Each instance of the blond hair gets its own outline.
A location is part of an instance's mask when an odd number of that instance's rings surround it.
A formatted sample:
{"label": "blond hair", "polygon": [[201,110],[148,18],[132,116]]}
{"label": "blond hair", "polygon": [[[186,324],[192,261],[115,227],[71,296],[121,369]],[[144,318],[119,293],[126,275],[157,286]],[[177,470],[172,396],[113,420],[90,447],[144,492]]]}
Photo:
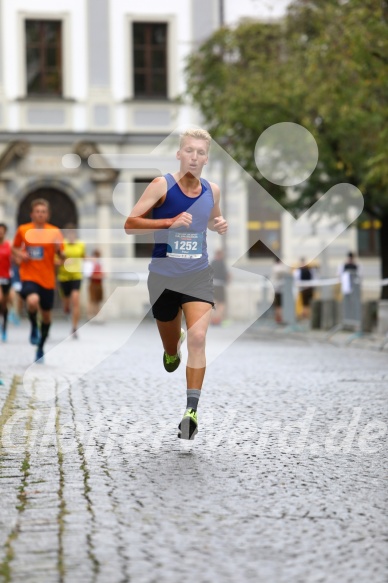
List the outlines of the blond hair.
{"label": "blond hair", "polygon": [[211,140],[212,140],[211,136],[207,130],[199,128],[191,128],[183,132],[180,136],[180,142],[179,147],[182,148],[185,139],[189,137],[206,141],[207,143],[208,149],[210,148]]}
{"label": "blond hair", "polygon": [[50,210],[50,205],[48,201],[46,199],[42,198],[38,198],[33,200],[32,201],[30,207],[32,212],[36,206],[42,205],[46,207],[49,212]]}

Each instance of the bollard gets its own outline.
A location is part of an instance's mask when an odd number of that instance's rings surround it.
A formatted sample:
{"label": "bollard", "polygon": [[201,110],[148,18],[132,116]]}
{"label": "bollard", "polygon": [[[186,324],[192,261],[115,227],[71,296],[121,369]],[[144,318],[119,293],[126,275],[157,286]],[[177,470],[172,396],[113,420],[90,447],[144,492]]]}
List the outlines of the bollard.
{"label": "bollard", "polygon": [[257,310],[261,315],[257,320],[257,324],[262,324],[271,322],[272,323],[274,319],[273,305],[266,309],[268,305],[268,301],[270,286],[269,281],[268,283],[264,278],[261,284],[261,289],[260,298],[256,305],[257,305]]}
{"label": "bollard", "polygon": [[350,293],[346,293],[343,295],[342,308],[342,319],[340,323],[332,328],[325,337],[327,339],[331,338],[335,333],[341,330],[353,330],[353,333],[346,342],[348,344],[358,337],[362,336],[362,317],[361,294],[361,288],[360,279],[358,275],[354,273],[349,273],[350,283]]}
{"label": "bollard", "polygon": [[295,327],[296,323],[295,309],[294,286],[294,280],[292,275],[287,274],[284,278],[283,294],[282,299],[282,316],[283,320],[288,326]]}

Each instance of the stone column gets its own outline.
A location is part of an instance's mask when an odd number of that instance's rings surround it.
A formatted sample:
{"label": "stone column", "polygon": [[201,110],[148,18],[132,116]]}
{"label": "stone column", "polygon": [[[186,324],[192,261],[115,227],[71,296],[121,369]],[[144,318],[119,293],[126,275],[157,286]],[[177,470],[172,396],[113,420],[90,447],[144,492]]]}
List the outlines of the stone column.
{"label": "stone column", "polygon": [[112,201],[113,183],[108,180],[104,171],[100,170],[99,176],[94,178],[96,186],[97,216],[97,220],[96,247],[101,251],[103,269],[105,273],[104,284],[104,297],[106,301],[113,290],[112,286],[111,259],[112,255],[111,244],[111,217]]}
{"label": "stone column", "polygon": [[98,230],[96,243],[98,243],[101,252],[104,258],[107,258],[104,261],[109,268],[108,260],[111,258],[111,233],[110,235],[111,221],[112,195],[113,187],[112,183],[103,180],[99,180],[96,184],[97,212],[97,228]]}
{"label": "stone column", "polygon": [[111,72],[110,62],[111,52],[110,31],[109,27],[110,21],[110,0],[87,0],[88,51],[89,57],[88,68],[89,80],[88,85],[89,93],[88,100],[89,118],[92,128],[99,129],[107,129],[112,128],[113,120],[113,107],[111,91]]}

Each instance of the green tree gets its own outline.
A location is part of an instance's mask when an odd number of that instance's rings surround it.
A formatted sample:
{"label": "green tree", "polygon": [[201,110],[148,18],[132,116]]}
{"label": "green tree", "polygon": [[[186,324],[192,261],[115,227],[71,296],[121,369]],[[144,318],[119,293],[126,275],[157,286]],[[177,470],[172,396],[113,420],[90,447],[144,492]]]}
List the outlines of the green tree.
{"label": "green tree", "polygon": [[[311,206],[318,196],[339,182],[348,182],[358,187],[364,195],[366,212],[381,222],[380,232],[382,276],[388,278],[388,71],[388,0],[295,0],[290,6],[286,19],[273,25],[247,20],[234,29],[221,28],[189,58],[187,69],[188,93],[199,107],[214,138],[221,140],[230,154],[284,205],[301,211]],[[271,125],[284,121],[291,121],[302,124],[314,134],[319,147],[320,159],[316,170],[309,180],[300,186],[298,201],[286,201],[284,190],[265,183],[259,174],[253,158],[253,153],[258,136]],[[388,299],[388,285],[382,290],[382,297]]]}

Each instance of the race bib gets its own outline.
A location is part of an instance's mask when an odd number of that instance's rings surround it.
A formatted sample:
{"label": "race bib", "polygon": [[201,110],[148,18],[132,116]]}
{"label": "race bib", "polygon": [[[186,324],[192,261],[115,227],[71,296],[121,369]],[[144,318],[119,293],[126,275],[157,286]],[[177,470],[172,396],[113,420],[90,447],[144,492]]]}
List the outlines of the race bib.
{"label": "race bib", "polygon": [[26,249],[29,256],[31,260],[42,260],[44,256],[44,251],[43,247],[39,246],[27,246]]}
{"label": "race bib", "polygon": [[188,233],[172,230],[170,230],[168,238],[166,255],[173,258],[190,259],[196,259],[202,257],[203,233]]}

